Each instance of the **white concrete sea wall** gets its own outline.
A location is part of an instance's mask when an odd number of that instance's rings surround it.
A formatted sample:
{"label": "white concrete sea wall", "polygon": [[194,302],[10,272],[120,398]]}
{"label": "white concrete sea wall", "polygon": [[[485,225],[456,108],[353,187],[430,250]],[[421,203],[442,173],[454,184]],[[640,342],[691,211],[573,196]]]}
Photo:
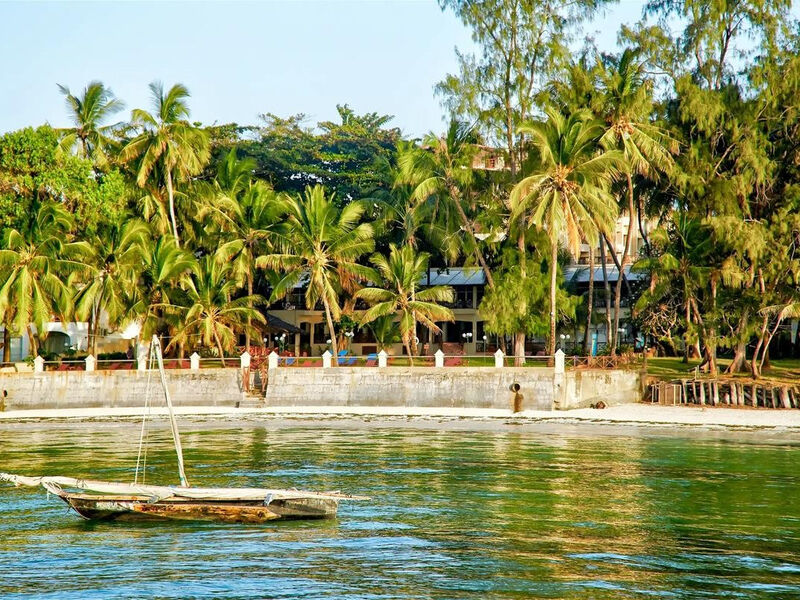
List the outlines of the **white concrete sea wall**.
{"label": "white concrete sea wall", "polygon": [[[110,371],[48,371],[40,373],[22,373],[0,374],[0,407],[6,411],[15,410],[108,407],[140,407],[144,405],[148,390],[148,373],[135,371]],[[166,375],[173,403],[178,406],[233,406],[242,399],[240,369],[226,368],[195,370],[167,370]],[[158,372],[150,374],[149,388],[151,401],[154,406],[164,406],[164,402]]]}
{"label": "white concrete sea wall", "polygon": [[[602,400],[607,405],[635,402],[641,400],[641,378],[639,372],[630,370],[572,370],[557,374],[553,368],[523,367],[492,368],[488,367],[341,367],[328,368],[283,367],[269,370],[266,400],[267,406],[445,407],[511,409],[514,398],[511,385],[519,383],[523,410],[549,410],[587,407]],[[35,373],[0,373],[0,410],[142,407],[148,394],[148,372],[103,370],[99,371],[50,371]],[[244,399],[241,369],[167,370],[166,377],[174,404],[180,406],[235,406]],[[164,406],[158,373],[151,373],[149,380],[150,396],[155,406]]]}
{"label": "white concrete sea wall", "polygon": [[556,376],[552,368],[519,367],[515,368],[450,367],[444,368],[416,367],[391,367],[382,369],[357,367],[336,367],[327,369],[315,368],[281,368],[270,370],[266,396],[267,406],[364,406],[484,408],[511,409],[514,395],[509,386],[518,382],[523,399],[522,410],[546,410],[585,407],[602,400],[608,405],[637,402],[641,399],[640,373],[634,371],[622,370],[608,371],[598,370],[570,371]]}

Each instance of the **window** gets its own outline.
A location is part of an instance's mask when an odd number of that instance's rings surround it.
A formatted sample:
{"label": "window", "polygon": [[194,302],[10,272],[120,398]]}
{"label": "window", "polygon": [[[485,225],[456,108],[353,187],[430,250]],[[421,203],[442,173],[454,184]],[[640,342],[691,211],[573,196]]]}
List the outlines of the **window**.
{"label": "window", "polygon": [[473,308],[473,291],[472,286],[458,286],[454,288],[455,294],[454,308]]}

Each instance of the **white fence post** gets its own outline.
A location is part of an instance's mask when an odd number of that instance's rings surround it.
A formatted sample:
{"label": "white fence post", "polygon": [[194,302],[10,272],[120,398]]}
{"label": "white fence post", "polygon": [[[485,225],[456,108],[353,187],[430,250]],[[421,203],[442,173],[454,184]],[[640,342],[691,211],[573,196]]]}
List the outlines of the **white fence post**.
{"label": "white fence post", "polygon": [[273,350],[268,356],[268,370],[273,370],[278,368],[279,359],[279,355]]}
{"label": "white fence post", "polygon": [[435,366],[436,368],[440,368],[444,367],[444,355],[443,351],[439,348],[434,355],[435,361]]}
{"label": "white fence post", "polygon": [[251,356],[246,350],[240,357],[240,366],[242,369],[249,368],[251,363]]}
{"label": "white fence post", "polygon": [[387,352],[386,354],[385,350],[381,350],[378,354],[378,367],[387,367],[388,361],[387,362],[388,357]]}
{"label": "white fence post", "polygon": [[505,356],[501,349],[499,349],[494,353],[495,363],[495,368],[500,368],[504,367],[504,360]]}
{"label": "white fence post", "polygon": [[39,373],[44,371],[44,359],[40,356],[37,355],[34,359],[33,364],[34,362],[34,372]]}
{"label": "white fence post", "polygon": [[95,366],[96,360],[93,355],[89,354],[85,359],[85,367],[87,372],[93,371],[95,370]]}
{"label": "white fence post", "polygon": [[137,349],[138,354],[137,359],[137,371],[145,371],[147,368],[147,357],[148,351],[144,345],[139,345]]}
{"label": "white fence post", "polygon": [[331,363],[332,355],[330,351],[326,350],[322,355],[323,368],[331,368]]}
{"label": "white fence post", "polygon": [[194,351],[190,357],[190,369],[193,370],[199,370],[200,357],[198,353]]}
{"label": "white fence post", "polygon": [[565,371],[565,353],[560,349],[555,352],[555,374],[563,374]]}

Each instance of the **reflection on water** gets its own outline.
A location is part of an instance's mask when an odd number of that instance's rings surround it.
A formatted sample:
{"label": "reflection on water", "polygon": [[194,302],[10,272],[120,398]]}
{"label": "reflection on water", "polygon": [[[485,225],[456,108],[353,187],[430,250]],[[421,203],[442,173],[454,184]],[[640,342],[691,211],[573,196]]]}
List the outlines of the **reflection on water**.
{"label": "reflection on water", "polygon": [[[85,522],[40,490],[0,488],[0,598],[388,598],[782,598],[800,597],[800,477],[797,466],[800,449],[791,445],[732,444],[711,439],[558,436],[550,434],[389,430],[347,431],[304,429],[276,431],[268,424],[192,431],[187,422],[184,443],[189,478],[196,485],[290,487],[343,491],[374,496],[370,503],[342,503],[338,520],[246,526],[183,523],[101,524]],[[25,474],[55,474],[127,481],[134,467],[138,434],[134,423],[73,428],[68,425],[0,430],[0,469]],[[148,482],[177,483],[175,461],[168,432],[162,429],[151,440],[148,451]]]}

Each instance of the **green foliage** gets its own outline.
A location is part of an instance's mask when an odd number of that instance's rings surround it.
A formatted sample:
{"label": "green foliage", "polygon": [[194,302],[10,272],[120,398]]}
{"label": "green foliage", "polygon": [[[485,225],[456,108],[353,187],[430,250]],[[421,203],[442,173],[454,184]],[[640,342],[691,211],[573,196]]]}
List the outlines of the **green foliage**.
{"label": "green foliage", "polygon": [[377,318],[397,315],[401,337],[408,350],[409,357],[416,355],[416,333],[417,323],[421,323],[434,333],[441,332],[436,322],[455,320],[452,311],[440,303],[452,302],[454,295],[452,288],[445,286],[422,287],[421,283],[427,274],[428,264],[428,254],[418,253],[410,246],[397,247],[391,244],[388,257],[380,254],[373,255],[370,259],[377,272],[369,278],[381,286],[364,288],[356,292],[356,297],[366,301],[372,306],[362,315],[362,323],[369,323]]}
{"label": "green foliage", "polygon": [[252,321],[265,324],[266,318],[252,306],[265,301],[260,296],[250,295],[233,299],[237,286],[236,280],[231,274],[232,267],[224,253],[202,257],[197,267],[185,281],[186,302],[178,309],[181,313],[181,324],[167,348],[173,347],[177,344],[189,343],[190,347],[199,344],[205,347],[216,346],[224,367],[225,352],[234,349],[237,331],[247,331],[252,335],[258,336],[258,331],[251,325]]}
{"label": "green foliage", "polygon": [[514,267],[498,275],[496,288],[486,291],[478,310],[484,321],[484,329],[491,333],[501,335],[512,335],[523,331],[526,335],[546,336],[549,328],[549,282],[546,274],[538,273],[522,276],[519,265]]}
{"label": "green foliage", "polygon": [[180,238],[175,211],[175,186],[200,173],[210,159],[210,152],[208,134],[203,130],[189,123],[188,91],[182,84],[176,84],[166,91],[160,82],[152,82],[150,86],[153,113],[140,109],[134,109],[131,114],[131,124],[138,135],[126,142],[120,153],[120,160],[132,170],[137,185],[159,198],[165,195],[171,228],[176,244],[180,245]]}
{"label": "green foliage", "polygon": [[[339,120],[307,125],[305,116],[264,115],[261,127],[191,123],[186,87],[152,84],[153,111],[133,110],[129,123],[109,123],[122,105],[101,82],[91,82],[77,95],[62,87],[72,128],[28,128],[0,136],[0,317],[16,333],[54,317],[82,320],[103,312],[115,327],[134,319],[144,324],[142,335],[165,334],[224,353],[238,334],[256,335],[258,291],[275,300],[302,287],[309,310],[322,305],[331,331],[348,329],[358,318],[356,298],[369,301],[365,319],[381,345],[399,337],[410,346],[418,322],[434,330],[448,314],[446,291],[421,287],[428,264],[481,267],[489,285],[480,308],[488,330],[503,335],[544,335],[549,311],[551,349],[557,322],[575,319],[577,299],[564,292],[558,262],[565,248],[574,256],[606,238],[623,270],[633,260],[648,280],[615,284],[612,336],[617,330],[623,285],[636,303],[632,323],[668,349],[697,344],[710,371],[715,372],[717,347],[733,351],[732,370],[744,368],[746,355],[756,376],[785,320],[800,314],[800,113],[800,30],[786,0],[722,3],[705,0],[651,0],[640,23],[620,32],[625,45],[617,55],[599,55],[590,44],[572,53],[583,20],[606,3],[601,0],[550,3],[537,0],[440,0],[472,31],[475,54],[458,53],[458,72],[447,76],[436,89],[452,117],[446,131],[407,141],[381,113],[356,114],[348,105],[338,106]],[[628,215],[627,241],[617,236],[620,211]],[[637,226],[645,240],[641,253],[629,243]],[[499,156],[507,168],[493,170],[484,159]]]}
{"label": "green foliage", "polygon": [[274,190],[301,194],[306,187],[321,184],[333,193],[339,205],[369,196],[377,190],[390,188],[389,170],[394,160],[395,149],[401,137],[399,129],[386,127],[393,117],[374,113],[358,115],[346,105],[336,105],[341,122],[319,122],[315,130],[305,125],[307,117],[302,114],[282,118],[270,113],[262,115],[264,125],[259,129],[257,139],[244,141],[239,145],[240,153],[256,160],[256,174],[270,183]]}
{"label": "green foliage", "polygon": [[393,314],[377,317],[365,326],[371,332],[377,343],[379,350],[385,349],[395,343],[403,341],[402,340],[399,324]]}
{"label": "green foliage", "polygon": [[286,204],[286,229],[279,251],[256,258],[255,263],[257,267],[274,269],[285,274],[272,291],[272,300],[282,298],[299,284],[304,282],[306,289],[305,296],[307,309],[314,309],[319,301],[323,304],[328,326],[332,335],[334,355],[337,349],[334,322],[340,318],[341,310],[338,294],[345,290],[354,291],[356,284],[370,277],[370,269],[358,263],[358,259],[374,249],[374,231],[371,225],[362,221],[366,206],[360,202],[352,202],[340,209],[334,201],[334,197],[320,185],[307,188],[302,196],[288,197]]}
{"label": "green foliage", "polygon": [[111,116],[123,109],[123,103],[114,97],[113,93],[98,80],[89,83],[80,96],[73,95],[67,86],[59,85],[59,89],[65,97],[66,106],[75,127],[63,130],[58,151],[65,152],[75,151],[82,158],[90,159],[96,167],[105,168],[109,163],[109,151],[113,152],[115,143],[111,136],[116,125],[103,125]]}
{"label": "green foliage", "polygon": [[536,113],[547,85],[566,63],[571,52],[569,46],[583,21],[591,17],[595,10],[605,4],[605,0],[584,0],[556,3],[540,0],[486,0],[479,2],[467,0],[439,0],[443,9],[451,9],[471,31],[477,49],[475,54],[467,54],[457,51],[459,74],[449,74],[436,88],[451,116],[469,122],[477,122],[488,140],[506,149],[512,177],[516,174],[516,166],[522,161],[525,136],[518,128]]}

